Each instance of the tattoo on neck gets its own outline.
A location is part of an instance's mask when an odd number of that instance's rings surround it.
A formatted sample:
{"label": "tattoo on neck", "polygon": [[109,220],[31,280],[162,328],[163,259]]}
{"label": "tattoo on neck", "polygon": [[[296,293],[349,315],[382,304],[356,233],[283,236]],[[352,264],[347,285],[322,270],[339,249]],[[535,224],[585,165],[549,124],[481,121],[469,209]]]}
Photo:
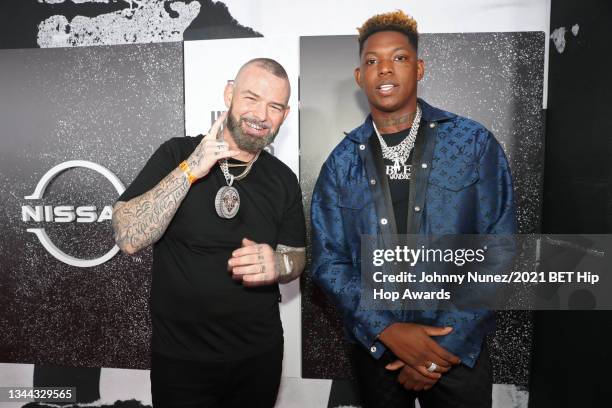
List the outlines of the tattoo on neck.
{"label": "tattoo on neck", "polygon": [[377,128],[382,129],[395,126],[400,126],[406,124],[410,124],[413,122],[416,115],[416,111],[396,117],[386,118],[375,121]]}

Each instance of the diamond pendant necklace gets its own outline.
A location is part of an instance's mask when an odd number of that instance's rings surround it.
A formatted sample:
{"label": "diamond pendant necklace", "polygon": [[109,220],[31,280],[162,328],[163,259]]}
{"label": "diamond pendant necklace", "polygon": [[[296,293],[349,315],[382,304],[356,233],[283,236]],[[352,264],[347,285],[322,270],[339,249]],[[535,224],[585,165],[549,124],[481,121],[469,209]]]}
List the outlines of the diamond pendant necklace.
{"label": "diamond pendant necklace", "polygon": [[233,218],[238,212],[240,205],[240,196],[237,189],[231,185],[234,181],[243,179],[250,171],[254,163],[258,158],[261,152],[258,152],[255,156],[246,166],[245,170],[240,174],[236,176],[232,175],[229,171],[229,165],[227,159],[220,160],[220,166],[227,184],[219,189],[215,198],[215,206],[217,214],[222,218],[229,219]]}
{"label": "diamond pendant necklace", "polygon": [[397,172],[403,164],[407,161],[415,143],[420,123],[422,112],[420,107],[417,103],[417,110],[408,136],[397,145],[390,147],[385,142],[377,128],[373,120],[372,123],[380,143],[383,157],[386,159],[394,161],[393,169]]}

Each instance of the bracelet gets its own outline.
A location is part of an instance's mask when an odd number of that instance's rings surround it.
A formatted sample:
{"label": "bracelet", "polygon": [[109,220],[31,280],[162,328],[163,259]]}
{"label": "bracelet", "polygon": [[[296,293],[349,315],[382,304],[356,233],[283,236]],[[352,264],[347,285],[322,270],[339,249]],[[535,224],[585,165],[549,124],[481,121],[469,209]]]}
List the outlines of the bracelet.
{"label": "bracelet", "polygon": [[191,173],[191,170],[187,161],[184,161],[180,163],[179,168],[184,172],[188,179],[190,185],[194,183],[198,178]]}
{"label": "bracelet", "polygon": [[289,256],[285,253],[282,254],[285,268],[285,274],[280,273],[282,274],[280,275],[291,275],[291,274],[293,271],[293,263],[289,258]]}

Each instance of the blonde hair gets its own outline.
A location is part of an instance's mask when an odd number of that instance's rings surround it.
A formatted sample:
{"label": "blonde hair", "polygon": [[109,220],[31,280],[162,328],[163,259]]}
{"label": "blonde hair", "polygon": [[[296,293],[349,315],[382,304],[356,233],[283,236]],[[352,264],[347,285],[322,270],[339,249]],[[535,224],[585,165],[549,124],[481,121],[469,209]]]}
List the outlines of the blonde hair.
{"label": "blonde hair", "polygon": [[378,14],[368,19],[362,26],[357,28],[359,34],[358,38],[359,44],[359,54],[361,55],[365,41],[372,35],[381,31],[396,31],[406,35],[409,41],[416,51],[418,50],[418,39],[417,22],[410,16],[406,14],[401,10],[397,10],[393,12]]}

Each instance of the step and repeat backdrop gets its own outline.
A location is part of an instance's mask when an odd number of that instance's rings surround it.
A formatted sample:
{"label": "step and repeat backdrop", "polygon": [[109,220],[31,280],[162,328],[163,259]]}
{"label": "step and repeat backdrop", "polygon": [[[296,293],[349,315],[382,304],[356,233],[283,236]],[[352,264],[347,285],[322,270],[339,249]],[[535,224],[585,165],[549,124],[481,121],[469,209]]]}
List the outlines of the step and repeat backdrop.
{"label": "step and repeat backdrop", "polygon": [[[418,92],[430,103],[480,121],[494,133],[504,147],[514,173],[521,233],[536,232],[540,223],[544,129],[543,125],[549,1],[511,4],[472,0],[457,5],[450,1],[308,2],[292,5],[276,0],[246,1],[139,1],[31,0],[0,4],[0,229],[0,386],[85,382],[79,401],[101,406],[136,400],[138,405],[151,405],[148,376],[150,323],[148,314],[151,250],[129,256],[119,252],[112,239],[111,205],[161,143],[175,136],[204,134],[224,107],[222,96],[224,85],[233,78],[241,64],[253,57],[271,57],[284,64],[292,84],[291,111],[270,151],[286,163],[300,178],[306,210],[322,162],[344,134],[362,122],[368,108],[352,77],[359,58],[355,28],[373,14],[401,8],[417,18],[422,36],[420,51],[427,70]],[[281,315],[285,332],[285,355],[278,407],[357,406],[341,327],[333,306],[305,273],[301,281],[282,286]],[[494,357],[495,405],[526,407],[530,356],[531,318],[526,312],[505,312],[499,315],[499,328],[489,342]],[[440,16],[439,7],[445,7],[450,15]]]}

